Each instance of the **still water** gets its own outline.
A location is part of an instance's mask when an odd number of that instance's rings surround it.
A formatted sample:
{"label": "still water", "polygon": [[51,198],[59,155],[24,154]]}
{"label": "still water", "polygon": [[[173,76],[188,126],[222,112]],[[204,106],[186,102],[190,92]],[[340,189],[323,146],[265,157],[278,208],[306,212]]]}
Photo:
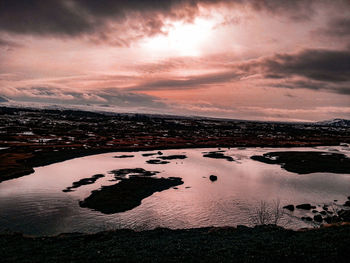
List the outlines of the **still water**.
{"label": "still water", "polygon": [[[222,148],[227,156],[232,156],[235,161],[231,162],[224,159],[203,158],[203,152],[214,151],[219,149],[200,149],[162,150],[164,155],[184,154],[189,158],[182,160],[172,160],[167,164],[149,164],[145,162],[157,156],[143,157],[144,152],[127,153],[135,156],[131,158],[112,158],[126,153],[110,153],[90,156],[36,168],[34,174],[0,183],[0,232],[12,231],[35,235],[50,235],[67,232],[95,232],[104,230],[126,228],[138,230],[152,229],[157,227],[178,228],[187,228],[211,226],[221,226],[252,225],[251,218],[254,210],[262,200],[269,202],[279,199],[282,205],[306,203],[317,205],[331,204],[336,198],[341,205],[350,193],[350,174],[317,173],[301,175],[284,171],[280,166],[262,163],[249,159],[253,155],[259,155],[272,151],[317,151],[340,152],[350,156],[349,147],[290,148]],[[109,171],[124,168],[143,168],[150,171],[159,171],[156,177],[181,177],[185,184],[160,192],[142,200],[141,205],[129,211],[108,215],[79,206],[79,201],[89,196],[92,191],[104,186],[117,183],[109,181],[115,177]],[[296,211],[285,216],[281,223],[288,228],[310,227],[309,223],[301,221],[298,217],[309,214],[305,212]],[[73,182],[90,177],[95,174],[104,174],[105,177],[98,179],[94,184],[81,186],[72,192],[61,192],[67,187],[71,186]],[[211,174],[217,175],[218,181],[212,182],[208,179]]]}

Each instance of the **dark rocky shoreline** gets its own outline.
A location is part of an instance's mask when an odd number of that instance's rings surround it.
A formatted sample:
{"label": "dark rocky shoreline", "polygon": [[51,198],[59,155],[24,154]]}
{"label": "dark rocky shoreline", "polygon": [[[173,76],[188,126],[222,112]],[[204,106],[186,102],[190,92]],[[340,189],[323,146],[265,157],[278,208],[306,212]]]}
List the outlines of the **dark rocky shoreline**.
{"label": "dark rocky shoreline", "polygon": [[251,159],[265,163],[270,164],[280,164],[282,168],[290,172],[301,174],[315,173],[319,172],[340,173],[345,174],[350,173],[350,158],[349,158],[343,154],[338,153],[334,153],[313,151],[284,151],[282,152],[270,152],[266,153],[261,156],[252,156]]}
{"label": "dark rocky shoreline", "polygon": [[298,231],[294,231],[271,225],[251,228],[241,226],[237,227],[185,229],[181,230],[157,229],[149,231],[136,232],[131,230],[122,230],[101,232],[96,234],[63,234],[52,237],[30,237],[19,234],[10,234],[0,235],[0,253],[2,262],[148,262],[279,262],[348,262],[350,238],[350,225],[341,225]]}

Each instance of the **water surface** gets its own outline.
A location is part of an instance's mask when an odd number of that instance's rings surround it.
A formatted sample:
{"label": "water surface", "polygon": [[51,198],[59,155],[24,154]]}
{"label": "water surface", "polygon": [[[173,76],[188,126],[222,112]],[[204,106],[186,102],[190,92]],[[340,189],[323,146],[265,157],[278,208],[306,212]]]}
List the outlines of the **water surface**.
{"label": "water surface", "polygon": [[[182,228],[213,226],[234,226],[240,224],[251,225],[251,217],[255,208],[262,200],[270,202],[279,199],[282,205],[291,204],[310,203],[318,205],[328,204],[336,198],[341,205],[350,193],[350,174],[317,173],[301,175],[284,171],[280,166],[262,163],[249,159],[253,155],[260,155],[267,152],[292,150],[299,151],[319,151],[340,152],[350,156],[349,146],[300,148],[222,148],[227,156],[231,156],[236,161],[230,162],[224,159],[203,158],[203,152],[214,151],[219,149],[202,149],[162,150],[163,156],[185,154],[188,158],[180,160],[172,160],[166,164],[149,164],[145,162],[158,156],[141,156],[147,152],[137,152],[127,153],[135,156],[131,158],[113,158],[126,153],[111,153],[89,156],[37,168],[33,174],[0,183],[0,231],[8,230],[36,235],[48,235],[66,232],[95,232],[110,229],[129,228],[137,230],[153,229],[157,227]],[[90,195],[91,191],[117,182],[110,181],[115,177],[109,171],[124,168],[143,168],[150,171],[160,171],[155,177],[181,177],[185,184],[164,191],[155,193],[142,201],[141,205],[126,212],[108,215],[79,206],[79,201]],[[96,174],[105,174],[104,178],[99,178],[95,183],[82,186],[71,192],[61,192],[75,182]],[[306,212],[296,211],[281,222],[292,229],[311,225],[296,218]],[[217,175],[218,181],[212,182],[208,179],[211,174]]]}

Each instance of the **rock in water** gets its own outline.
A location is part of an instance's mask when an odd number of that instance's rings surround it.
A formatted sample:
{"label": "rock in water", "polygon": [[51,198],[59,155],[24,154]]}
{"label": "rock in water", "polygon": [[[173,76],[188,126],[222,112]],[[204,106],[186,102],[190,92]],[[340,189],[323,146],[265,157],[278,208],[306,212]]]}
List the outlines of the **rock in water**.
{"label": "rock in water", "polygon": [[226,159],[226,160],[231,162],[235,160],[230,156],[227,156],[220,152],[209,152],[203,155],[203,157],[218,159]]}
{"label": "rock in water", "polygon": [[346,206],[350,207],[350,201],[346,201],[344,204],[344,206]]}
{"label": "rock in water", "polygon": [[343,209],[339,211],[338,213],[339,217],[343,220],[342,221],[346,222],[350,222],[350,210],[343,210]]}
{"label": "rock in water", "polygon": [[122,158],[120,159],[125,158],[131,158],[135,156],[133,155],[120,155],[118,156],[114,156],[114,158]]}
{"label": "rock in water", "polygon": [[212,181],[216,181],[217,180],[217,176],[213,175],[210,175],[209,179]]}
{"label": "rock in water", "polygon": [[314,219],[315,222],[317,222],[321,223],[323,220],[322,216],[320,215],[315,215],[313,219]]}
{"label": "rock in water", "polygon": [[301,205],[297,205],[296,208],[306,210],[315,209],[316,207],[317,206],[313,206],[309,204],[299,204]]}
{"label": "rock in water", "polygon": [[333,223],[337,223],[341,222],[340,218],[337,216],[328,216],[323,219],[329,224]]}
{"label": "rock in water", "polygon": [[292,211],[294,211],[295,208],[294,205],[287,205],[282,208]]}

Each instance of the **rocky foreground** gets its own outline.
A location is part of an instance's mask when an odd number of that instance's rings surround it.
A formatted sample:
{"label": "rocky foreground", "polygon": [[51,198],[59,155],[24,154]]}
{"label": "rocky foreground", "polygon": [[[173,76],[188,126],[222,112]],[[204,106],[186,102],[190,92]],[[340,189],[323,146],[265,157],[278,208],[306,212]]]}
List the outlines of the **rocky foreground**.
{"label": "rocky foreground", "polygon": [[243,227],[233,228],[206,228],[183,230],[158,229],[150,231],[136,232],[129,230],[108,231],[90,235],[78,234],[70,234],[53,237],[28,237],[18,234],[4,235],[0,236],[0,252],[1,262],[147,262],[291,262],[349,262],[350,230],[350,225],[341,225],[301,231],[293,231],[274,226],[258,226],[254,228]]}

